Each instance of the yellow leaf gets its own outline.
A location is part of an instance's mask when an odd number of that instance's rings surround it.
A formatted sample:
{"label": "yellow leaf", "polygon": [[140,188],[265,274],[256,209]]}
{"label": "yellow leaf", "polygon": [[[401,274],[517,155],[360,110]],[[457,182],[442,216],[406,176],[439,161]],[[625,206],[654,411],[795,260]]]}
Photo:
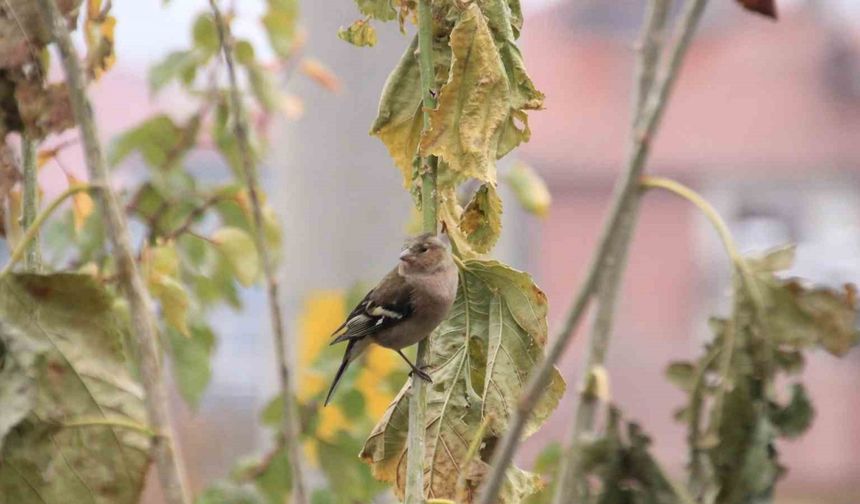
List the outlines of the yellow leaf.
{"label": "yellow leaf", "polygon": [[495,163],[498,139],[503,125],[508,118],[511,110],[509,81],[491,32],[478,4],[473,2],[461,15],[450,36],[450,45],[453,56],[448,82],[440,89],[437,109],[430,111],[430,128],[421,136],[420,149],[423,156],[436,155],[447,163],[449,169],[462,177],[471,177],[485,182],[496,183]]}
{"label": "yellow leaf", "polygon": [[315,81],[324,88],[334,93],[338,93],[341,87],[341,83],[334,73],[316,59],[306,58],[302,60],[300,68],[303,73],[310,78]]}
{"label": "yellow leaf", "polygon": [[496,243],[501,233],[502,202],[498,195],[494,184],[483,184],[478,190],[464,210],[460,218],[459,226],[474,250],[480,253],[488,253]]}
{"label": "yellow leaf", "polygon": [[548,213],[551,202],[551,196],[544,180],[530,167],[523,163],[517,163],[508,173],[505,179],[508,183],[521,206],[529,212],[541,217],[545,217]]}
{"label": "yellow leaf", "polygon": [[[83,227],[90,215],[92,215],[94,208],[94,203],[91,197],[86,191],[81,191],[72,196],[72,205],[74,226],[76,231],[80,231]],[[67,173],[66,176],[69,187],[70,188],[86,185],[71,173]]]}
{"label": "yellow leaf", "polygon": [[253,240],[249,234],[243,230],[235,227],[224,227],[214,232],[210,239],[216,247],[225,257],[238,281],[247,288],[255,283],[260,272],[259,257]]}
{"label": "yellow leaf", "polygon": [[376,31],[369,21],[370,20],[361,19],[354,22],[353,24],[346,28],[341,27],[338,31],[338,37],[343,40],[359,47],[374,47],[378,40]]}
{"label": "yellow leaf", "polygon": [[159,301],[166,321],[179,332],[186,337],[190,337],[190,332],[187,323],[187,314],[190,303],[188,294],[183,285],[175,279],[165,275],[152,272],[149,277],[149,288],[155,298]]}

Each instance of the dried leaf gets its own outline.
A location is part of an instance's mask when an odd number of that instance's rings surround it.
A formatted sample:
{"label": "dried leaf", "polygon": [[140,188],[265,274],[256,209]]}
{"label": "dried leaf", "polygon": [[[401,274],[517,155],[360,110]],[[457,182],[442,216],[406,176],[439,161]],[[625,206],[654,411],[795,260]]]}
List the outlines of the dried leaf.
{"label": "dried leaf", "polygon": [[[3,0],[2,6],[7,14],[0,17],[0,69],[14,68],[19,67],[38,57],[38,52],[51,41],[50,31],[43,21],[37,2],[30,0]],[[73,27],[81,0],[57,0],[57,6]],[[7,13],[14,13],[13,17]]]}
{"label": "dried leaf", "polygon": [[375,28],[366,19],[361,19],[352,23],[349,27],[345,28],[341,27],[338,31],[338,37],[342,40],[359,47],[372,47],[376,45],[378,39]]}
{"label": "dried leaf", "polygon": [[[546,298],[526,274],[513,270],[495,261],[466,260],[461,275],[461,287],[450,316],[432,336],[428,362],[434,382],[428,393],[428,425],[426,441],[427,475],[429,498],[454,498],[464,456],[473,436],[485,416],[492,415],[485,438],[488,443],[504,433],[515,406],[511,399],[520,396],[526,379],[536,360],[541,358],[546,339]],[[403,493],[408,412],[408,382],[369,437],[361,454],[362,459],[370,463],[375,477],[394,483],[397,494]],[[539,477],[511,467],[499,503],[516,503],[539,488]],[[554,409],[564,390],[564,382],[556,371],[547,390],[526,426],[525,435],[533,433]],[[486,459],[474,461],[476,469],[468,475],[467,502],[471,502],[486,470]]]}
{"label": "dried leaf", "polygon": [[43,366],[44,355],[47,349],[44,343],[23,336],[16,328],[5,323],[0,323],[0,402],[3,406],[0,410],[0,453],[2,453],[3,441],[7,434],[31,413],[37,404],[38,388],[38,372]]}
{"label": "dried leaf", "polygon": [[493,184],[483,184],[475,194],[460,216],[459,227],[474,250],[482,254],[488,253],[496,243],[501,233],[502,221],[501,223],[502,203]]}
{"label": "dried leaf", "polygon": [[123,355],[123,334],[113,310],[114,300],[91,276],[74,274],[35,275],[12,275],[0,283],[0,318],[18,331],[2,333],[2,338],[23,338],[46,349],[35,367],[38,391],[32,413],[7,435],[0,456],[0,501],[4,504],[67,504],[134,504],[138,502],[149,461],[150,437],[138,430],[111,425],[87,425],[64,427],[67,423],[93,420],[144,425],[146,417],[140,386],[132,378]]}
{"label": "dried leaf", "polygon": [[450,37],[450,45],[453,55],[448,82],[440,89],[437,108],[430,111],[430,129],[422,135],[420,145],[421,154],[425,156],[435,155],[445,162],[449,169],[461,177],[469,177],[492,183],[496,182],[496,145],[503,125],[509,114],[509,86],[504,67],[485,19],[478,5],[473,3],[461,15]]}
{"label": "dried leaf", "polygon": [[776,0],[737,0],[745,9],[776,19],[777,17],[777,13]]}
{"label": "dried leaf", "polygon": [[75,122],[67,87],[65,83],[57,83],[43,87],[40,82],[19,82],[15,89],[15,96],[20,116],[27,134],[34,138],[43,138],[50,134],[58,134],[74,126]]}
{"label": "dried leaf", "polygon": [[[94,203],[88,192],[84,191],[75,194],[72,198],[73,221],[75,230],[80,232],[87,220],[94,210]],[[67,182],[70,188],[87,185],[70,173],[66,173]]]}

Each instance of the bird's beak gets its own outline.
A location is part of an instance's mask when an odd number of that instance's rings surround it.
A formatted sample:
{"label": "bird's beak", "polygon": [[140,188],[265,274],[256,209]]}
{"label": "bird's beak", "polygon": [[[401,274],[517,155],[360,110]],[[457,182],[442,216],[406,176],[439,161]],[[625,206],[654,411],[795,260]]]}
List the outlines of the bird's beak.
{"label": "bird's beak", "polygon": [[399,256],[399,259],[402,261],[407,262],[411,259],[412,255],[409,249],[405,249],[407,250],[403,250]]}

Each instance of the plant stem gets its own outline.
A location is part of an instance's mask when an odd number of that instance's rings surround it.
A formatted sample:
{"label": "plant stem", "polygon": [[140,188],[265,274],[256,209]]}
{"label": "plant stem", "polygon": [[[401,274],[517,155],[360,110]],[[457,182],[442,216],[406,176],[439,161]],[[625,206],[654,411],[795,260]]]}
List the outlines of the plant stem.
{"label": "plant stem", "polygon": [[11,254],[9,260],[0,273],[0,278],[10,273],[15,264],[22,258],[29,249],[29,245],[35,240],[38,235],[40,229],[44,223],[66,199],[78,193],[86,191],[93,191],[100,188],[93,185],[77,185],[68,189],[60,195],[40,214],[35,218],[27,228],[21,239]]}
{"label": "plant stem", "polygon": [[[23,163],[23,203],[21,223],[25,231],[31,227],[37,216],[39,204],[38,196],[37,165],[36,155],[37,143],[23,134],[21,142]],[[41,267],[41,258],[38,235],[36,233],[28,242],[25,261],[25,270],[36,273]]]}
{"label": "plant stem", "polygon": [[120,428],[137,431],[152,437],[159,435],[148,426],[122,419],[96,418],[91,419],[85,418],[61,424],[63,428],[105,427]]}
{"label": "plant stem", "polygon": [[228,24],[223,17],[216,0],[209,0],[219,35],[221,47],[228,73],[230,102],[233,115],[233,127],[239,152],[244,180],[247,188],[252,209],[254,226],[253,235],[267,285],[267,295],[274,340],[280,386],[280,394],[283,404],[283,416],[278,442],[286,447],[292,471],[292,482],[291,499],[294,504],[304,504],[308,502],[305,490],[304,476],[300,438],[301,430],[297,406],[292,392],[290,371],[286,343],[286,335],[280,303],[279,286],[275,267],[266,242],[263,212],[259,194],[259,183],[256,164],[249,140],[249,130],[234,62],[234,41]]}
{"label": "plant stem", "polygon": [[[631,209],[620,222],[618,234],[610,244],[604,259],[604,271],[597,283],[595,294],[597,310],[592,328],[586,365],[582,380],[583,385],[591,382],[595,370],[604,366],[613,324],[616,304],[623,274],[626,267],[630,241],[632,237],[638,211],[639,191],[633,191],[629,197]],[[631,134],[635,134],[636,128],[642,119],[645,105],[652,88],[661,53],[670,4],[669,0],[650,0],[647,6],[639,47],[639,52]],[[579,442],[583,434],[593,430],[595,414],[600,400],[584,385],[581,390],[574,421],[571,425],[567,446],[563,455],[554,496],[554,504],[563,504],[569,501],[571,495],[576,495],[579,501],[584,502],[587,494],[587,487],[583,484],[580,473]]]}
{"label": "plant stem", "polygon": [[[419,504],[424,502],[424,476],[427,390],[423,380],[413,373],[412,379],[408,421],[407,456],[405,496],[404,504]],[[436,108],[435,88],[435,75],[433,63],[433,26],[431,0],[418,0],[418,55],[423,98],[423,127],[426,132],[430,127],[429,110]],[[424,231],[435,234],[438,228],[436,183],[437,159],[433,156],[421,160],[421,195],[423,223]],[[420,369],[425,365],[429,342],[427,338],[418,343],[416,358],[416,366]]]}
{"label": "plant stem", "polygon": [[637,126],[626,170],[616,184],[611,208],[585,279],[568,312],[563,325],[547,353],[546,357],[532,373],[509,424],[509,428],[496,448],[491,463],[492,469],[479,499],[478,504],[494,504],[503,482],[506,469],[513,457],[528,417],[546,387],[553,367],[558,361],[572,338],[605,267],[607,256],[613,243],[624,228],[623,223],[637,210],[636,201],[638,182],[650,149],[650,142],[658,127],[671,91],[707,0],[689,0],[678,26],[678,33],[671,50],[669,62],[658,74],[654,88],[645,102],[642,117]]}
{"label": "plant stem", "polygon": [[79,56],[72,42],[66,21],[59,11],[54,0],[38,0],[39,9],[58,47],[76,120],[84,143],[85,156],[91,183],[102,188],[97,197],[106,225],[117,267],[120,284],[129,304],[132,334],[135,342],[139,371],[146,394],[145,402],[151,428],[162,435],[153,439],[153,453],[166,504],[189,504],[191,500],[180,455],[174,447],[174,434],[170,424],[167,390],[163,380],[160,359],[161,351],[152,313],[152,304],[135,262],[126,221],[114,193],[109,186],[108,173],[90,103],[86,94],[86,81],[79,62]]}

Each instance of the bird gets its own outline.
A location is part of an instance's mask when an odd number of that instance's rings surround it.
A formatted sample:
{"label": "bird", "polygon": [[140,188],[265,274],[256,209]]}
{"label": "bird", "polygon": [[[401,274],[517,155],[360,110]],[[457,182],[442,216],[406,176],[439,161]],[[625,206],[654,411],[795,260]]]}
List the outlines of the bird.
{"label": "bird", "polygon": [[431,377],[407,358],[402,350],[428,337],[446,318],[454,302],[459,282],[459,272],[452,256],[444,242],[433,233],[426,233],[407,240],[399,256],[399,263],[374,288],[370,290],[334,332],[332,345],[348,341],[342,361],[328,392],[324,405],[328,405],[347,367],[373,343],[395,351],[406,361],[415,375],[432,384]]}

